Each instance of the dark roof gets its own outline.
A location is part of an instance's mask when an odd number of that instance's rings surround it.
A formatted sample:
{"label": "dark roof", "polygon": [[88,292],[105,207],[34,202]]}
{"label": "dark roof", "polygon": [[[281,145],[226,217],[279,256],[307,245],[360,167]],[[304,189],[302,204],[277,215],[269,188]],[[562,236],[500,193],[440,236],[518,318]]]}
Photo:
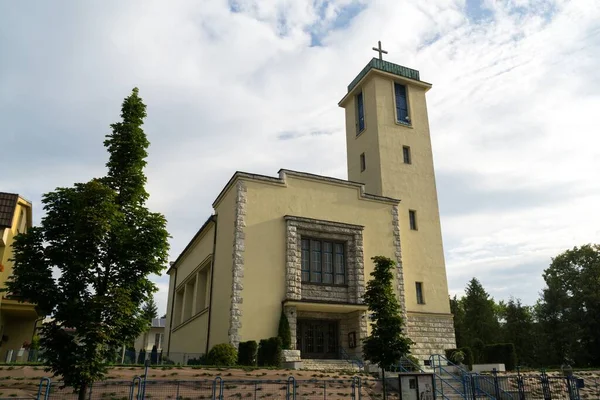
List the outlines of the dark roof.
{"label": "dark roof", "polygon": [[152,321],[151,327],[165,327],[166,318],[153,318]]}
{"label": "dark roof", "polygon": [[167,275],[171,271],[183,256],[191,247],[195,241],[204,231],[208,227],[211,222],[216,222],[217,216],[213,214],[209,217],[194,236],[186,246],[183,251],[182,251],[174,262],[170,262],[170,266],[167,271]]}
{"label": "dark roof", "polygon": [[419,71],[389,62],[390,61],[381,60],[376,58],[372,58],[372,59],[355,78],[348,86],[348,92],[351,92],[352,90],[357,84],[371,69],[375,69],[393,74],[402,77],[418,81],[420,81],[420,76]]}
{"label": "dark roof", "polygon": [[13,219],[19,196],[16,194],[0,192],[0,228],[11,227]]}

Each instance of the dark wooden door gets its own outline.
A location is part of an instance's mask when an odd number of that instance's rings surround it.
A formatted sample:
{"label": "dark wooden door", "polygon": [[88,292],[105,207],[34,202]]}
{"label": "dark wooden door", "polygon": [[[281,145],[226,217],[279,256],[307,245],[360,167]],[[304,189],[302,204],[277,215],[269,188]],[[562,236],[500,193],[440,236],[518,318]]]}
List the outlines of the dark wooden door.
{"label": "dark wooden door", "polygon": [[298,329],[297,336],[297,348],[300,349],[302,358],[307,359],[338,358],[338,338],[339,334],[338,325],[338,321],[322,320],[300,320],[297,325]]}

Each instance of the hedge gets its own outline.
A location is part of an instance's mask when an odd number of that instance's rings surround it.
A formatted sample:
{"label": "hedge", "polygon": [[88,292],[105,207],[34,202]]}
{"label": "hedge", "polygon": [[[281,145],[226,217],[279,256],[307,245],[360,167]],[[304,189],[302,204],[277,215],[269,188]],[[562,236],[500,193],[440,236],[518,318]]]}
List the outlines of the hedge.
{"label": "hedge", "polygon": [[257,355],[258,345],[256,341],[247,341],[239,343],[238,354],[238,364],[242,366],[257,366]]}
{"label": "hedge", "polygon": [[272,338],[260,340],[257,357],[258,361],[258,366],[265,366],[280,367],[281,363],[282,347],[282,343],[281,338],[277,337],[272,337]]}
{"label": "hedge", "polygon": [[236,348],[232,345],[228,343],[216,344],[207,355],[206,360],[209,365],[222,366],[232,366],[236,364],[238,357],[238,353]]}
{"label": "hedge", "polygon": [[489,364],[492,363],[504,363],[507,371],[516,369],[517,359],[516,351],[513,343],[501,343],[499,344],[492,344],[484,346],[484,362]]}

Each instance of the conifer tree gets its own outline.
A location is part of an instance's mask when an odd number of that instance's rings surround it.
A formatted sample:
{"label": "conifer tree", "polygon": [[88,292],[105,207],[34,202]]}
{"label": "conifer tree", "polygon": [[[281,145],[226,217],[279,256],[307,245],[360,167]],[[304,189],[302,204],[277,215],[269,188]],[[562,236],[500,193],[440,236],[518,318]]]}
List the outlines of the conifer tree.
{"label": "conifer tree", "polygon": [[393,260],[380,256],[372,257],[375,264],[374,270],[371,274],[372,279],[367,282],[364,301],[368,307],[372,322],[371,327],[371,335],[364,339],[363,346],[363,353],[364,359],[378,365],[382,371],[384,399],[386,399],[386,389],[385,370],[398,363],[402,357],[409,354],[412,341],[403,334],[404,321],[401,314],[400,306],[393,288],[394,279],[393,274],[395,264]]}

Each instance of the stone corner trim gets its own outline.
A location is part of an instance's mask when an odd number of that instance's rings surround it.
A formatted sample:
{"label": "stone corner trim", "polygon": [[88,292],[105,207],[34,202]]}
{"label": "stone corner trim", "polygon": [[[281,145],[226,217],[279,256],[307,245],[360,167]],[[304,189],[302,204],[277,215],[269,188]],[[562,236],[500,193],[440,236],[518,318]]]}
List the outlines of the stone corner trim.
{"label": "stone corner trim", "polygon": [[234,228],[234,234],[232,260],[232,290],[230,300],[230,314],[228,335],[230,343],[237,347],[241,339],[240,337],[242,310],[242,305],[243,301],[242,297],[244,270],[245,232],[246,202],[247,204],[247,188],[244,181],[239,180],[236,185],[235,213]]}
{"label": "stone corner trim", "polygon": [[446,349],[456,348],[456,345],[453,318],[451,314],[421,314],[409,312],[406,325],[408,335],[414,342],[410,352],[418,358],[423,360],[427,359],[434,354],[445,354]]}
{"label": "stone corner trim", "polygon": [[403,268],[401,247],[399,217],[399,210],[396,204],[392,209],[392,226],[393,230],[394,252],[395,250],[394,258],[396,262],[396,268],[397,290],[402,315],[406,321],[406,313],[405,290],[404,285]]}

